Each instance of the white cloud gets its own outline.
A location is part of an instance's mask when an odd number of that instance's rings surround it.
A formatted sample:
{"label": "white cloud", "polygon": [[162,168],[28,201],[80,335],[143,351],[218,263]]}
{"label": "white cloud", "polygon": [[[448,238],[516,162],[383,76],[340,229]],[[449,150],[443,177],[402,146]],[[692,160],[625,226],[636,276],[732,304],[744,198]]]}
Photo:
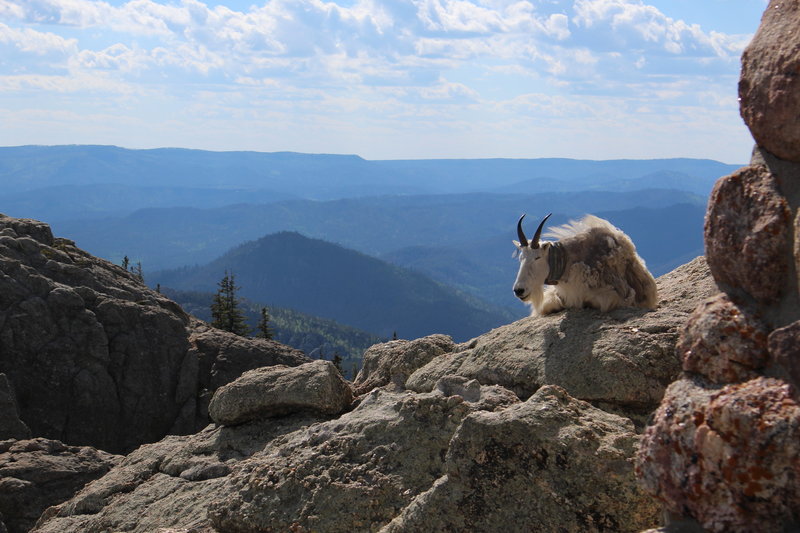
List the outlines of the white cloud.
{"label": "white cloud", "polygon": [[526,115],[581,118],[588,123],[625,121],[625,114],[645,110],[666,110],[664,102],[682,109],[724,106],[735,116],[734,90],[739,56],[749,37],[705,30],[696,24],[670,18],[642,0],[358,0],[344,5],[332,0],[269,0],[243,11],[193,0],[132,0],[116,5],[96,0],[0,0],[0,48],[4,70],[0,70],[0,98],[32,89],[73,94],[105,92],[110,101],[146,94],[156,99],[150,108],[177,108],[199,116],[203,105],[215,116],[237,116],[246,121],[255,114],[254,105],[272,118],[296,114],[312,122],[340,112],[360,117],[375,113],[411,121],[412,117],[434,117],[461,126],[467,118],[490,120],[489,114],[524,108]]}
{"label": "white cloud", "polygon": [[66,57],[77,51],[77,39],[66,39],[53,33],[41,32],[28,28],[16,29],[0,23],[0,44],[8,50],[16,50],[18,54],[26,56],[29,60],[31,55],[40,57],[51,56]]}

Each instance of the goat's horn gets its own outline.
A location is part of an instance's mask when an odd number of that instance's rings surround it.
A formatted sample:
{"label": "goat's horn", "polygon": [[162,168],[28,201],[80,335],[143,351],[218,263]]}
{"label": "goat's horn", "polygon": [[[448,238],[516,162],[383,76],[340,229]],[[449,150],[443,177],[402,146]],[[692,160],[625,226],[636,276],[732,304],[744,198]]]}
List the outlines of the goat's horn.
{"label": "goat's horn", "polygon": [[537,229],[531,242],[531,248],[539,248],[539,242],[543,227],[548,218],[553,214],[551,213],[544,217],[544,218],[539,225]]}
{"label": "goat's horn", "polygon": [[522,228],[522,222],[526,214],[523,214],[520,218],[518,222],[517,227],[518,239],[522,247],[527,247],[528,243],[527,239]]}

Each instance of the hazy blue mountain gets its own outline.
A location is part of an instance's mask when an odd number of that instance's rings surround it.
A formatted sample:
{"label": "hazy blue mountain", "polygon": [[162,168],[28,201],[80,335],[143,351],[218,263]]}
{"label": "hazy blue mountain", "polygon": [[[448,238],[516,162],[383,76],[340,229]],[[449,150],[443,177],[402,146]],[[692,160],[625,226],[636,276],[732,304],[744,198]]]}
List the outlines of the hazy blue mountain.
{"label": "hazy blue mountain", "polygon": [[689,192],[698,192],[697,180],[704,188],[709,180],[728,174],[739,166],[709,160],[687,159],[628,160],[510,159],[369,161],[354,155],[242,152],[216,152],[169,148],[146,150],[131,150],[110,146],[38,146],[0,147],[0,178],[4,186],[1,195],[60,186],[116,184],[150,187],[191,187],[201,189],[264,189],[303,198],[323,199],[403,194],[442,194],[491,191],[523,182],[531,185],[517,185],[509,193],[548,191],[547,185],[562,182],[572,191],[575,187],[617,191],[631,189],[633,182],[644,179],[636,188],[648,188],[647,176],[664,172],[684,176],[680,183],[656,184],[660,188],[684,188]]}
{"label": "hazy blue mountain", "polygon": [[10,216],[39,219],[51,222],[79,219],[92,219],[124,215],[143,208],[191,206],[202,208],[220,207],[248,202],[264,204],[292,199],[290,194],[266,190],[193,188],[189,187],[145,187],[122,184],[95,184],[91,185],[59,185],[46,188],[7,194],[0,193],[0,212]]}
{"label": "hazy blue mountain", "polygon": [[[690,175],[684,172],[668,170],[662,170],[635,177],[621,178],[605,176],[600,179],[596,176],[570,180],[550,178],[534,178],[509,185],[495,188],[490,191],[501,194],[507,193],[564,192],[599,190],[613,192],[621,192],[651,189],[669,189],[685,191],[704,196],[709,194],[715,182],[720,176],[711,170],[707,173],[702,175]],[[716,165],[710,168],[716,169]]]}
{"label": "hazy blue mountain", "polygon": [[[330,359],[337,353],[342,359],[342,367],[349,380],[354,377],[353,366],[360,368],[364,351],[374,344],[388,340],[342,324],[289,309],[272,306],[268,308],[273,339],[284,344],[301,350],[311,357]],[[210,322],[211,318],[210,307],[214,292],[184,291],[163,287],[161,289],[164,294],[181,305],[184,310],[201,319]],[[240,305],[254,334],[261,315],[262,304],[242,298]]]}
{"label": "hazy blue mountain", "polygon": [[336,245],[290,232],[269,235],[242,245],[204,266],[157,273],[147,276],[148,282],[181,290],[214,291],[226,270],[234,273],[241,296],[273,306],[290,308],[312,315],[330,319],[388,338],[395,332],[403,338],[414,338],[433,333],[445,333],[462,342],[509,321],[511,317],[508,313],[455,291],[420,274]]}
{"label": "hazy blue mountain", "polygon": [[[505,307],[523,317],[529,310],[514,297],[511,288],[518,269],[518,261],[512,257],[514,247],[511,240],[517,236],[510,230],[486,239],[458,242],[454,242],[447,246],[413,246],[403,248],[381,255],[384,260],[415,270],[443,283],[447,283],[497,305]],[[638,208],[616,211],[599,211],[594,214],[610,221],[629,235],[654,276],[659,276],[703,254],[703,226],[705,206],[693,204],[680,204],[663,208]],[[548,220],[548,226],[566,223],[570,217],[557,213]],[[538,221],[530,219],[528,233],[532,233]]]}
{"label": "hazy blue mountain", "polygon": [[296,231],[308,236],[334,242],[370,255],[378,255],[411,246],[441,246],[480,241],[504,234],[513,239],[517,217],[526,211],[532,219],[550,212],[573,217],[587,213],[643,207],[656,208],[682,203],[705,205],[706,199],[686,192],[666,190],[646,190],[621,193],[595,191],[589,192],[499,195],[478,193],[455,195],[399,196],[347,199],[323,202],[304,200],[281,202],[265,205],[240,205],[209,209],[187,208],[142,209],[124,217],[52,223],[56,234],[75,240],[84,250],[118,263],[125,254],[151,271],[209,262],[238,244],[280,231]]}
{"label": "hazy blue mountain", "polygon": [[[427,180],[447,190],[458,187],[473,191],[521,193],[583,189],[598,189],[614,191],[630,190],[630,182],[640,178],[663,172],[678,174],[705,183],[730,173],[743,165],[726,164],[711,160],[681,158],[642,160],[609,160],[601,161],[558,158],[536,159],[484,159],[381,161],[381,165],[395,172],[403,173],[413,180]],[[695,185],[689,180],[686,191],[695,192]],[[661,183],[657,188],[679,188]],[[617,189],[614,184],[625,184],[623,189]],[[637,188],[653,188],[652,184]]]}
{"label": "hazy blue mountain", "polygon": [[255,189],[266,189],[286,194],[308,198],[332,198],[349,195],[347,191],[357,190],[359,195],[421,192],[405,182],[402,176],[389,175],[387,169],[378,169],[371,163],[357,156],[323,155],[316,154],[241,152],[216,152],[170,148],[131,150],[110,146],[29,146],[0,148],[0,171],[5,193],[28,191],[62,185],[133,184],[138,186]]}

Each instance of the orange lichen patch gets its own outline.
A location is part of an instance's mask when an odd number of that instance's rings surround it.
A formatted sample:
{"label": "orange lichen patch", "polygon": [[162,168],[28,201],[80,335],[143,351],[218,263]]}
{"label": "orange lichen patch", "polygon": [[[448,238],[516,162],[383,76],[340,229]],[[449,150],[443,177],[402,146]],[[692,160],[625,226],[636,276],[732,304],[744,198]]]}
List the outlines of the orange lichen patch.
{"label": "orange lichen patch", "polygon": [[750,477],[755,480],[761,479],[765,479],[770,480],[774,478],[773,474],[767,469],[759,465],[754,465],[750,470]]}
{"label": "orange lichen patch", "polygon": [[699,410],[694,412],[693,418],[695,426],[699,426],[704,423],[705,417],[705,413]]}
{"label": "orange lichen patch", "polygon": [[762,486],[758,483],[751,481],[746,484],[743,491],[744,495],[750,497],[754,497],[758,493],[762,491]]}

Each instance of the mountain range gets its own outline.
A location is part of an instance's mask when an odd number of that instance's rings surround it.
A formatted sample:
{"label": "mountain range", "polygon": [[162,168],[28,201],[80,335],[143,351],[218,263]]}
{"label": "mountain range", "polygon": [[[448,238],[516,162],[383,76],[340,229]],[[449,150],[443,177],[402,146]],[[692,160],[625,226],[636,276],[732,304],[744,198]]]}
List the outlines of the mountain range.
{"label": "mountain range", "polygon": [[[354,155],[199,151],[180,149],[131,150],[110,146],[26,146],[0,148],[0,212],[13,216],[39,219],[49,223],[56,234],[75,240],[79,247],[119,264],[126,255],[133,264],[142,264],[147,282],[212,293],[227,267],[235,272],[253,305],[286,306],[358,327],[378,337],[423,335],[425,319],[439,331],[462,339],[528,312],[510,292],[518,264],[512,257],[516,220],[526,212],[532,232],[538,219],[551,212],[554,226],[589,212],[606,218],[629,234],[655,276],[702,254],[702,227],[708,193],[715,180],[740,166],[695,159],[628,160],[510,159],[370,161]],[[466,322],[441,322],[462,313]],[[313,266],[282,263],[293,258]],[[383,316],[392,308],[404,318]],[[315,285],[321,275],[327,282],[321,287]],[[314,258],[306,250],[320,251]]]}
{"label": "mountain range", "polygon": [[[731,172],[740,166],[699,159],[616,160],[600,161],[564,159],[501,159],[370,161],[354,155],[240,152],[216,152],[168,148],[145,150],[130,150],[117,147],[76,145],[0,147],[0,173],[3,183],[0,199],[6,214],[46,218],[50,221],[118,216],[149,207],[212,207],[241,202],[263,203],[294,198],[321,200],[374,196],[455,194],[477,192],[516,194],[586,190],[620,192],[653,188],[669,188],[706,196],[716,178]],[[57,209],[53,204],[53,198],[59,199]]]}
{"label": "mountain range", "polygon": [[705,199],[686,191],[649,189],[629,192],[580,191],[568,193],[510,194],[471,193],[443,195],[367,197],[325,201],[297,200],[263,204],[243,204],[212,208],[183,207],[142,209],[126,216],[56,222],[50,223],[58,233],[74,240],[82,247],[117,263],[126,255],[152,271],[206,263],[213,260],[234,246],[278,231],[295,231],[312,238],[318,238],[375,256],[414,246],[448,247],[456,244],[460,246],[500,237],[504,244],[515,238],[516,220],[526,211],[532,219],[552,212],[558,214],[563,221],[583,214],[640,208],[664,208],[679,204],[705,205]]}

